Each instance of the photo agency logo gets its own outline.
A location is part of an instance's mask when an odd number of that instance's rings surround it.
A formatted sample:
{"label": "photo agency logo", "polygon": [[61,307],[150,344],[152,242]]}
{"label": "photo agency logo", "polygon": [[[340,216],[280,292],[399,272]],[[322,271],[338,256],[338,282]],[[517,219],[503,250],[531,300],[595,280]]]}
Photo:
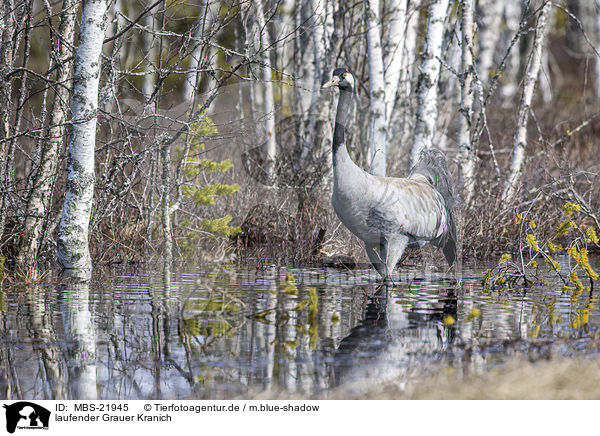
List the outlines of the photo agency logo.
{"label": "photo agency logo", "polygon": [[14,433],[16,429],[48,429],[51,412],[43,407],[31,402],[18,402],[10,405],[2,405],[6,410],[6,428],[9,433]]}

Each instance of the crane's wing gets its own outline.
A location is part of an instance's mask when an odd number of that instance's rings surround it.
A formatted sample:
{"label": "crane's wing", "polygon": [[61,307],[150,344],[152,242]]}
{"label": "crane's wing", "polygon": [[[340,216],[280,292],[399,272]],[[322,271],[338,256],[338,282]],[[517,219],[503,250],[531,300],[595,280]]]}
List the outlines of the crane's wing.
{"label": "crane's wing", "polygon": [[447,219],[443,199],[439,193],[433,189],[429,183],[423,179],[418,180],[389,178],[378,178],[372,193],[369,194],[370,201],[367,217],[367,226],[386,235],[402,234],[408,236],[412,242],[417,241],[431,242],[441,237],[446,225]]}

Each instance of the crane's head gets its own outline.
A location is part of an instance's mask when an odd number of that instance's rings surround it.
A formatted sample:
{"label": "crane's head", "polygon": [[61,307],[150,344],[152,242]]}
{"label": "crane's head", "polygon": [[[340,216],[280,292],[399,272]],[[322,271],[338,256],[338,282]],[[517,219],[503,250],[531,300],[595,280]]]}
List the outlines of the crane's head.
{"label": "crane's head", "polygon": [[338,68],[333,71],[333,75],[332,79],[322,86],[326,88],[337,86],[341,90],[352,91],[354,86],[354,80],[352,75],[347,68]]}

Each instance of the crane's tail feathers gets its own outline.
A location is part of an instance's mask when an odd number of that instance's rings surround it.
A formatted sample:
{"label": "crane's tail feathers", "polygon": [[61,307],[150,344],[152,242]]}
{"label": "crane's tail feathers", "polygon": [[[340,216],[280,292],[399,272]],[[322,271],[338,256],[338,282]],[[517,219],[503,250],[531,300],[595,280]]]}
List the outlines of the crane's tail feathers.
{"label": "crane's tail feathers", "polygon": [[452,180],[447,167],[446,157],[442,151],[434,148],[426,148],[421,151],[418,162],[414,166],[411,171],[409,177],[415,174],[419,174],[427,178],[433,187],[440,193],[443,198],[448,220],[446,232],[439,241],[439,245],[443,250],[443,252],[450,266],[454,263],[456,256],[456,231],[453,208],[455,203],[455,197],[452,184]]}
{"label": "crane's tail feathers", "polygon": [[441,150],[433,148],[424,148],[420,153],[419,159],[410,172],[409,178],[416,174],[420,174],[427,178],[433,187],[442,195],[447,209],[452,210],[455,202],[455,198],[452,184],[452,180],[447,167],[446,157]]}

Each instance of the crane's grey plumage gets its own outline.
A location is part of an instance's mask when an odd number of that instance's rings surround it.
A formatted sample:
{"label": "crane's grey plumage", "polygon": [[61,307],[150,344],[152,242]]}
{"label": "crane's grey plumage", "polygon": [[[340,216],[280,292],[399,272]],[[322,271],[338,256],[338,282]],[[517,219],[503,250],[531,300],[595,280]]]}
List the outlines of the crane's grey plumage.
{"label": "crane's grey plumage", "polygon": [[332,145],[333,157],[333,182],[332,205],[341,222],[355,235],[364,242],[367,254],[374,267],[384,279],[388,279],[406,247],[421,247],[427,243],[441,248],[449,265],[453,265],[456,255],[456,232],[453,214],[454,197],[451,180],[443,153],[435,149],[423,149],[420,158],[406,178],[379,177],[368,173],[356,165],[349,156],[345,142],[345,127],[354,85],[353,77],[346,68],[338,68],[333,73],[333,77],[324,87],[336,86],[340,90]]}

